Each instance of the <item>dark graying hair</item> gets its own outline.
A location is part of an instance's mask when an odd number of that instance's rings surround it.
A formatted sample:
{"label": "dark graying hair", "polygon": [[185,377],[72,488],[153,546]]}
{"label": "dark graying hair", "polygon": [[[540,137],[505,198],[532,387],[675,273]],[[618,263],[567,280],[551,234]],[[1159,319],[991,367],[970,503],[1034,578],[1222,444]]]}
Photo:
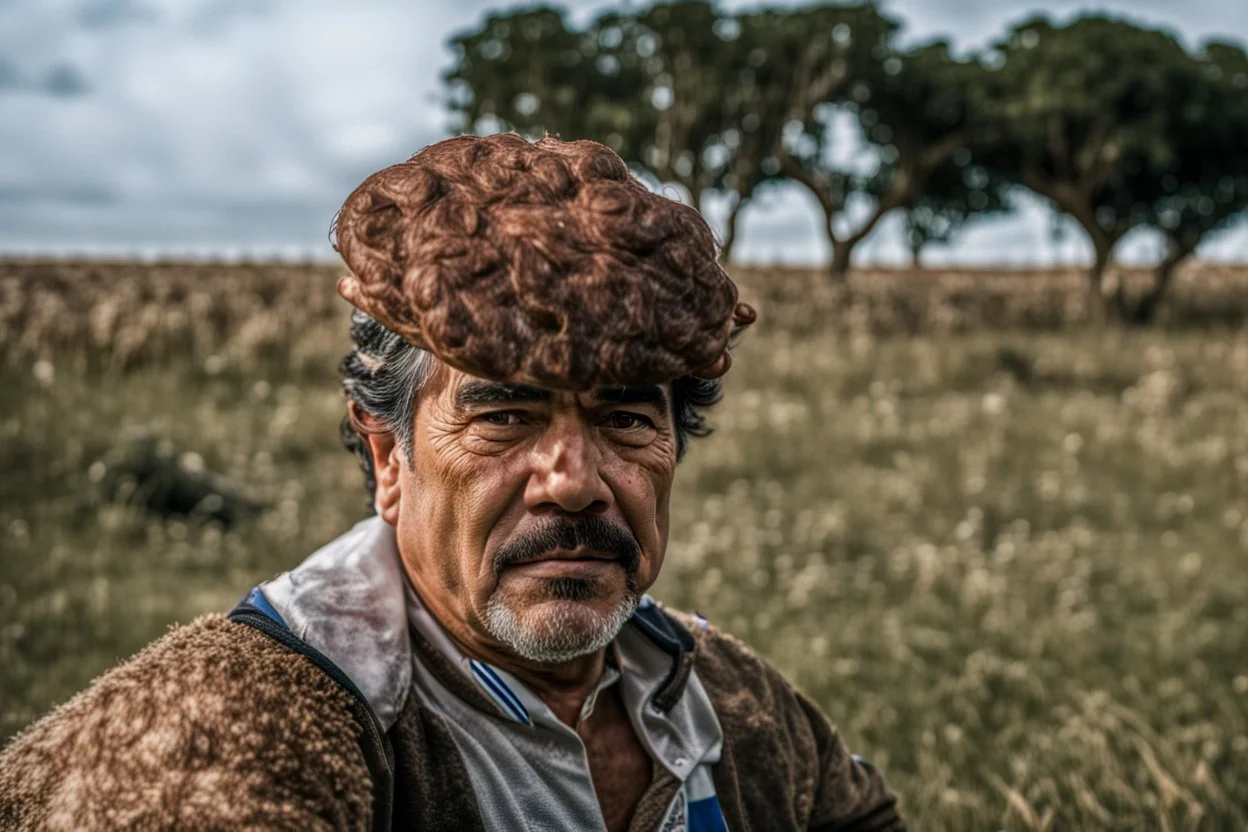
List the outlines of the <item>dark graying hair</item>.
{"label": "dark graying hair", "polygon": [[[359,310],[354,310],[351,319],[351,337],[355,347],[340,361],[339,372],[344,392],[360,408],[375,417],[394,435],[401,450],[410,460],[417,395],[430,376],[435,365],[433,354],[412,345]],[[703,437],[712,432],[702,412],[722,399],[722,385],[719,379],[709,380],[687,375],[673,381],[671,399],[677,446],[677,460],[684,458],[691,437]],[[340,426],[340,436],[345,447],[356,455],[364,472],[366,488],[371,497],[375,492],[376,484],[374,464],[366,443],[345,416]]]}

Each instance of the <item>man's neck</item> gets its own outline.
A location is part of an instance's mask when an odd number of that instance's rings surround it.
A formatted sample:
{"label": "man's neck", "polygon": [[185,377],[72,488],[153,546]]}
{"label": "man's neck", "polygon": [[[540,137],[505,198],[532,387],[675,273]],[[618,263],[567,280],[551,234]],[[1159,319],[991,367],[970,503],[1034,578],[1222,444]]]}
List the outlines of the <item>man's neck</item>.
{"label": "man's neck", "polygon": [[576,728],[585,702],[596,688],[605,669],[605,648],[564,662],[552,663],[535,662],[522,657],[490,635],[474,628],[440,602],[436,593],[424,593],[409,573],[409,580],[421,602],[464,655],[504,671],[518,679],[546,704],[561,722]]}
{"label": "man's neck", "polygon": [[561,663],[553,664],[530,662],[512,654],[496,654],[486,658],[473,656],[516,677],[547,705],[560,721],[575,729],[578,725],[585,702],[597,687],[605,669],[605,649],[599,649],[593,653]]}

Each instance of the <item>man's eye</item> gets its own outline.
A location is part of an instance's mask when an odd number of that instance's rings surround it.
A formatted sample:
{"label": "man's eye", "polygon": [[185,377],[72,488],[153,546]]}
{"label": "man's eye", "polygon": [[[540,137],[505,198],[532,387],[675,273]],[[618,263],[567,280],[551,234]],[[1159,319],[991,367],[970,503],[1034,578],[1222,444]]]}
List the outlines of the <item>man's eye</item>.
{"label": "man's eye", "polygon": [[623,411],[618,411],[613,413],[608,417],[607,422],[608,426],[614,429],[623,430],[629,430],[652,426],[651,421],[646,417],[639,414]]}
{"label": "man's eye", "polygon": [[517,425],[523,423],[518,413],[511,411],[494,411],[481,414],[480,418],[487,423],[492,425],[501,427]]}

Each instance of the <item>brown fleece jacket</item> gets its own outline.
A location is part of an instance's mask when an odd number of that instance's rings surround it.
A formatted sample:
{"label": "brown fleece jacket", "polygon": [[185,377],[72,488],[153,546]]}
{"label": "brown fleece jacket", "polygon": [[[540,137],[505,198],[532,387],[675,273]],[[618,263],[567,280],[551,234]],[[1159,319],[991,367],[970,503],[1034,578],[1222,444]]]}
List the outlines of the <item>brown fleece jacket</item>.
{"label": "brown fleece jacket", "polygon": [[357,747],[358,728],[350,715],[350,696],[310,662],[257,631],[214,614],[172,631],[19,735],[0,757],[0,828],[85,830],[108,829],[283,829],[296,830],[368,828],[371,802],[369,775]]}
{"label": "brown fleece jacket", "polygon": [[[0,829],[218,829],[365,830],[373,827],[372,782],[360,748],[361,726],[348,693],[308,660],[249,626],[206,615],[173,631],[22,732],[0,756]],[[851,758],[837,735],[816,707],[746,646],[717,630],[692,627],[683,615],[672,616],[696,636],[697,648],[676,670],[686,677],[693,668],[713,702],[724,733],[723,755],[713,776],[730,830],[862,829],[903,829],[892,795],[874,769]],[[393,829],[483,830],[468,774],[446,727],[411,698],[389,734],[394,753]],[[678,786],[656,766],[656,777],[633,818],[633,830],[652,829]]]}
{"label": "brown fleece jacket", "polygon": [[730,830],[899,830],[905,828],[896,810],[896,799],[874,767],[864,760],[852,758],[838,733],[812,701],[789,685],[776,669],[737,639],[712,627],[700,629],[686,616],[668,609],[668,613],[693,634],[697,645],[693,667],[711,700],[724,733],[723,756],[713,769],[716,792]]}

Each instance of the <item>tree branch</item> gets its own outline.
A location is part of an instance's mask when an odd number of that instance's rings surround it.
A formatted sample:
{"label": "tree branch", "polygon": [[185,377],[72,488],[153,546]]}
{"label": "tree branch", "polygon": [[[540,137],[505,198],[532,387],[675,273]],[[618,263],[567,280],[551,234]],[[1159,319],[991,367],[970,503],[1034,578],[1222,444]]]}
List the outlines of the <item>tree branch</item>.
{"label": "tree branch", "polygon": [[976,131],[968,127],[951,132],[935,143],[925,148],[920,155],[918,166],[921,170],[928,171],[933,170],[953,155],[959,149],[969,143],[974,137]]}
{"label": "tree branch", "polygon": [[840,205],[829,197],[819,181],[803,167],[799,161],[786,151],[781,148],[776,148],[775,157],[780,164],[782,172],[789,178],[806,187],[815,197],[830,220],[840,209]]}
{"label": "tree branch", "polygon": [[1107,143],[1110,130],[1110,123],[1108,119],[1103,118],[1096,120],[1091,133],[1078,154],[1078,163],[1081,169],[1079,179],[1079,188],[1089,194],[1103,185],[1112,172],[1112,164],[1116,159],[1116,154],[1110,153],[1110,148]]}
{"label": "tree branch", "polygon": [[891,186],[877,202],[875,209],[858,230],[851,233],[846,239],[851,246],[859,242],[871,233],[879,222],[889,213],[912,202],[919,192],[925,175],[912,173],[907,170],[899,170],[898,175]]}
{"label": "tree branch", "polygon": [[1068,163],[1069,155],[1069,144],[1065,132],[1065,126],[1059,117],[1051,116],[1047,124],[1048,151],[1053,161],[1055,170],[1060,178],[1071,179]]}

